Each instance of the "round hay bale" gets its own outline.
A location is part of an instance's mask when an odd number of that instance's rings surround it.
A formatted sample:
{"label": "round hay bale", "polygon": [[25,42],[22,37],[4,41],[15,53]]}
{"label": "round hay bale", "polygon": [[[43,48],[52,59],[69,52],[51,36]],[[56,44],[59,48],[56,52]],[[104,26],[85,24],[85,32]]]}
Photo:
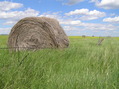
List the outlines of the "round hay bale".
{"label": "round hay bale", "polygon": [[21,19],[18,23],[17,22],[14,26],[11,31],[9,35],[8,42],[8,47],[11,49],[16,51],[21,50],[33,50],[48,48],[64,48],[68,47],[69,43],[69,42],[68,38],[63,29],[59,24],[59,22],[55,19],[50,18],[46,17],[27,17],[23,19]]}

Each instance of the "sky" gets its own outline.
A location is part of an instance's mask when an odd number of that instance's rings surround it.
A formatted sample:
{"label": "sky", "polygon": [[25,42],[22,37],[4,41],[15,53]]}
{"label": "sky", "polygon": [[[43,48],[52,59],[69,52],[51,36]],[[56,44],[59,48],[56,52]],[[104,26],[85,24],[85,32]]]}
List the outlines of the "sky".
{"label": "sky", "polygon": [[64,30],[68,36],[80,36],[84,35],[89,36],[119,36],[119,0],[0,0],[0,34],[9,34],[13,26],[21,19],[27,17],[41,17],[43,16],[57,19]]}

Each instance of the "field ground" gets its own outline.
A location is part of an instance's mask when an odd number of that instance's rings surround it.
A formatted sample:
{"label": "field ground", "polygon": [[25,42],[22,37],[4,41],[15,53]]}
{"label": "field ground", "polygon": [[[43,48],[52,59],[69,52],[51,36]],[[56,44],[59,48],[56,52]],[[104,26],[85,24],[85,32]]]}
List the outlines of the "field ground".
{"label": "field ground", "polygon": [[[11,53],[7,50],[0,49],[0,89],[119,89],[119,39],[118,37],[114,38],[107,38],[106,37],[101,46],[96,45],[98,41],[98,37],[88,37],[84,38],[80,37],[69,37],[70,41],[70,47],[63,50],[47,49],[34,52],[28,52],[24,51],[24,52]],[[6,47],[7,36],[0,36],[0,47]],[[31,55],[26,55],[29,53]]]}

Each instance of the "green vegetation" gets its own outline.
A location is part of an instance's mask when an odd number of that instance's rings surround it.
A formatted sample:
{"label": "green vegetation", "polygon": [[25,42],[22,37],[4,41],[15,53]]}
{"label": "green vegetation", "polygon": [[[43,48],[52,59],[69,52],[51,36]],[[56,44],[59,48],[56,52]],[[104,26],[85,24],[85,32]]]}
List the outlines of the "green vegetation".
{"label": "green vegetation", "polygon": [[[12,53],[7,50],[0,49],[0,89],[119,89],[119,40],[112,38],[107,38],[103,41],[102,45],[98,46],[96,45],[98,41],[98,38],[89,37],[83,38],[79,37],[70,37],[70,47],[66,49],[54,50],[56,49],[47,49],[34,52],[25,52],[27,51],[22,52]],[[0,36],[0,46],[5,47],[6,47],[6,43],[7,37],[3,36],[5,37]]]}
{"label": "green vegetation", "polygon": [[1,36],[0,37],[0,47],[7,47],[7,42],[8,36],[3,36],[5,35]]}

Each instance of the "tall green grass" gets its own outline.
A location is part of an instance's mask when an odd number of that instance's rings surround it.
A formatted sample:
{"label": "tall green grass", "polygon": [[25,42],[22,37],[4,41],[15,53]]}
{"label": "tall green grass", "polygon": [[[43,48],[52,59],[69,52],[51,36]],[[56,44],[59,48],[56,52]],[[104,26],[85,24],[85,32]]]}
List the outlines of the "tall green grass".
{"label": "tall green grass", "polygon": [[[97,46],[98,38],[93,39],[88,37],[84,38],[74,38],[70,37],[70,44],[69,48],[59,50],[51,49],[47,49],[34,52],[26,52],[28,51],[14,53],[16,52],[11,53],[7,50],[0,50],[0,89],[119,89],[119,41],[115,39],[112,38],[108,39],[110,38],[105,39],[101,46]],[[5,38],[0,38],[0,40],[4,39],[2,45],[3,43],[5,47]],[[7,36],[6,39],[7,41]]]}

